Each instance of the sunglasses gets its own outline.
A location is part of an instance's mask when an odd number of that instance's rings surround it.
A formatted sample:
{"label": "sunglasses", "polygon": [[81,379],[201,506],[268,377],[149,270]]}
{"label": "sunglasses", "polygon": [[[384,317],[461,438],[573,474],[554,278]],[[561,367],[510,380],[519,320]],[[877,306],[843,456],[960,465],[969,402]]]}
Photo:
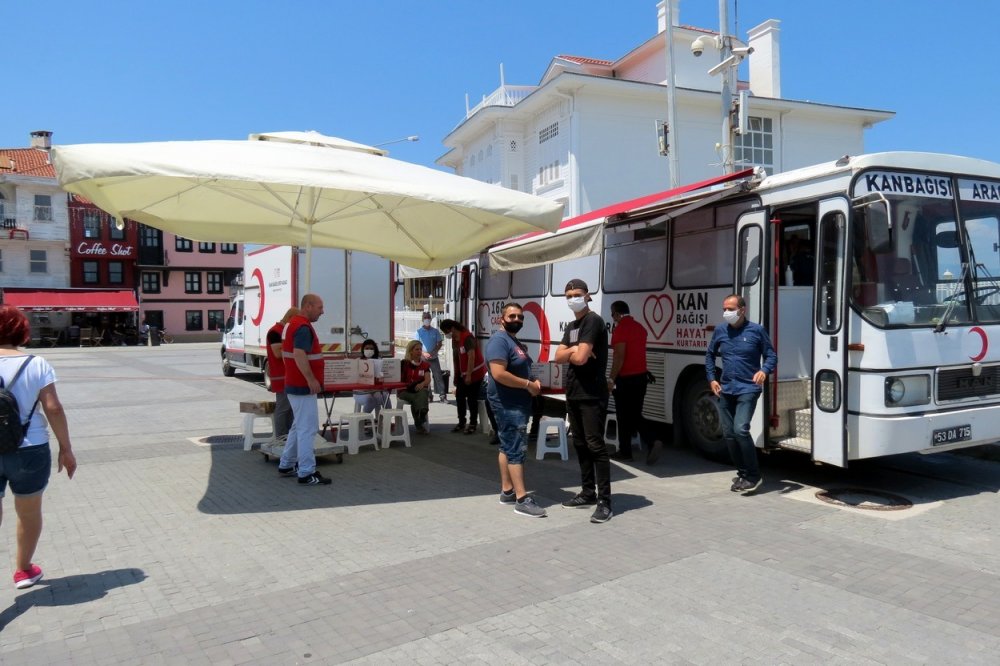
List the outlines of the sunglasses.
{"label": "sunglasses", "polygon": [[510,320],[519,320],[523,321],[524,319],[524,315],[522,314],[517,314],[515,315],[507,315],[506,318]]}

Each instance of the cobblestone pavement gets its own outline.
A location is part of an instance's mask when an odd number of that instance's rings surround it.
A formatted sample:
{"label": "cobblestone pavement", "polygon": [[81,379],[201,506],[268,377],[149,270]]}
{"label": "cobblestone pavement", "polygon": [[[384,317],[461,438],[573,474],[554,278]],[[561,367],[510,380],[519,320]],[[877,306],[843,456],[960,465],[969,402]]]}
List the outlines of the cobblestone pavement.
{"label": "cobblestone pavement", "polygon": [[[320,467],[334,485],[306,488],[276,474],[275,462],[242,450],[238,401],[267,399],[252,375],[222,378],[215,344],[192,344],[142,348],[44,350],[58,372],[80,466],[74,481],[55,475],[46,495],[46,524],[36,559],[47,577],[36,587],[18,592],[9,581],[0,596],[0,662],[12,664],[232,664],[365,663],[445,664],[996,663],[1000,647],[1000,465],[956,455],[912,456],[855,465],[848,471],[814,467],[805,457],[771,454],[762,462],[767,483],[758,497],[743,497],[728,491],[732,470],[671,446],[656,466],[614,464],[614,518],[603,526],[588,523],[589,511],[560,508],[579,483],[576,461],[528,460],[528,485],[550,516],[532,521],[497,503],[496,452],[483,435],[453,435],[454,405],[431,404],[432,436],[414,439],[414,447],[364,452]],[[915,504],[903,511],[858,511],[816,501],[816,488],[875,488],[898,493]],[[13,558],[13,513],[10,498],[0,548],[9,568]]]}

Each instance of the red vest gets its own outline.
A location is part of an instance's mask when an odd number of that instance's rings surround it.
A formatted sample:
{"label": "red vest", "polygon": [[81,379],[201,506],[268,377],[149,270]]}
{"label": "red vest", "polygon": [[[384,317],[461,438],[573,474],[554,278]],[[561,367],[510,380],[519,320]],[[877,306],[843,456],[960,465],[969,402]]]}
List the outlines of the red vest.
{"label": "red vest", "polygon": [[317,381],[322,385],[324,376],[324,365],[319,342],[315,331],[308,319],[298,314],[290,320],[286,327],[282,343],[282,355],[285,362],[285,383],[287,387],[307,388],[308,384],[294,359],[294,340],[296,332],[304,326],[309,328],[312,334],[312,348],[306,353],[310,368]]}
{"label": "red vest", "polygon": [[471,381],[476,382],[482,380],[485,376],[487,371],[486,364],[478,343],[470,331],[463,331],[453,330],[453,354],[458,357],[459,369],[463,377],[468,369],[468,351],[465,346],[467,339],[471,338],[475,344],[475,359],[473,368]]}
{"label": "red vest", "polygon": [[283,357],[275,354],[272,349],[271,344],[267,343],[267,337],[271,337],[272,334],[277,334],[280,340],[282,338],[282,334],[285,324],[278,322],[273,325],[269,330],[265,339],[267,358],[267,371],[271,384],[270,390],[275,393],[279,393],[284,392],[285,378],[285,367]]}

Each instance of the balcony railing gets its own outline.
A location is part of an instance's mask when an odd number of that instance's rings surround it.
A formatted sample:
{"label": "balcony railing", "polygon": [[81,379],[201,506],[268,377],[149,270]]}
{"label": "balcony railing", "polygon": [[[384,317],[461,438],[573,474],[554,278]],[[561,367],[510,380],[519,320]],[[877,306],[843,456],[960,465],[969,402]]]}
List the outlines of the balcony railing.
{"label": "balcony railing", "polygon": [[467,111],[467,119],[482,109],[491,106],[502,106],[511,107],[516,105],[538,88],[535,86],[521,86],[503,85],[487,96],[485,96],[481,102],[471,109]]}

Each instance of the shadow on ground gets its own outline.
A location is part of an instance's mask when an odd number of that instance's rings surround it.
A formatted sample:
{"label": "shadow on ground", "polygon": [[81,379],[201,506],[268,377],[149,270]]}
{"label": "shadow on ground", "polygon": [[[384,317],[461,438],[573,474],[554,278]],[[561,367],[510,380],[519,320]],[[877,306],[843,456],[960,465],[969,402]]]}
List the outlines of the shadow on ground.
{"label": "shadow on ground", "polygon": [[81,574],[49,579],[44,578],[34,586],[25,592],[20,592],[12,604],[0,613],[0,632],[4,629],[8,624],[33,607],[42,607],[65,606],[85,603],[103,598],[109,590],[145,581],[146,575],[141,569],[132,568],[103,571],[89,574]]}

